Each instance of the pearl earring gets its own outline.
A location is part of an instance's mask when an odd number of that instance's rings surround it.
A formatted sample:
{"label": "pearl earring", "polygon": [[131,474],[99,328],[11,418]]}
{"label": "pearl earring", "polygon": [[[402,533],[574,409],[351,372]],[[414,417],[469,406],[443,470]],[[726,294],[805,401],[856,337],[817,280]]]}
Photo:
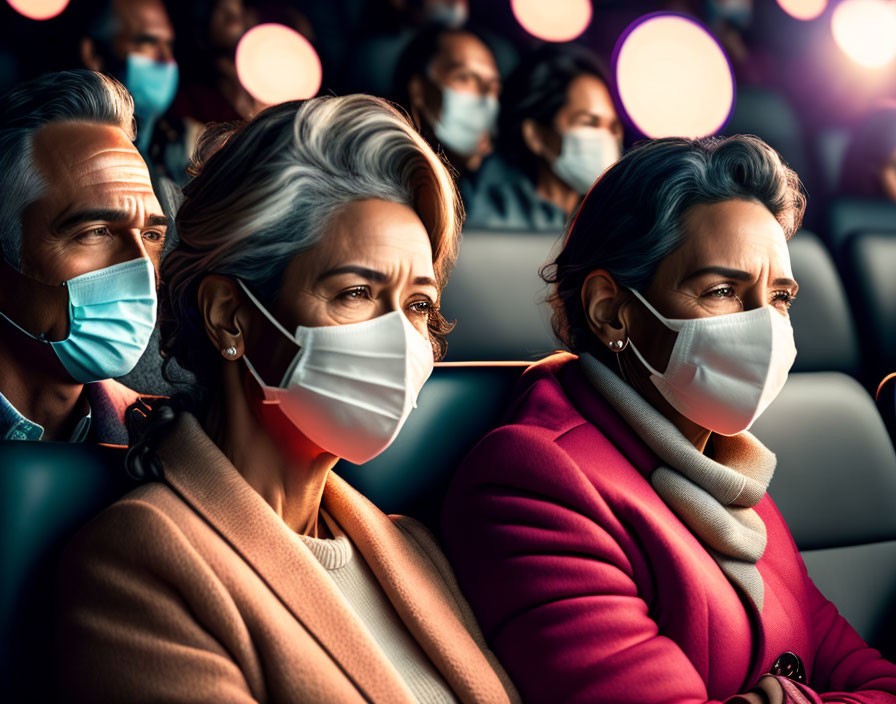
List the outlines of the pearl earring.
{"label": "pearl earring", "polygon": [[233,346],[229,346],[221,350],[224,356],[232,358],[236,356],[238,352],[237,348]]}
{"label": "pearl earring", "polygon": [[611,341],[608,345],[610,349],[614,352],[618,353],[624,350],[627,346],[628,340],[626,339],[625,341],[621,340],[615,340]]}

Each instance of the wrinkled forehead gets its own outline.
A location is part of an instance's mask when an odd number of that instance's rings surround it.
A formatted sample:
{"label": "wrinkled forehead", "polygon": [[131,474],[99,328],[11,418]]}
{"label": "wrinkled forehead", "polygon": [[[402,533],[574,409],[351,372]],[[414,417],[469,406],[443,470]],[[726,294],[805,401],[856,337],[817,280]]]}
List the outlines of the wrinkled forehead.
{"label": "wrinkled forehead", "polygon": [[128,191],[134,194],[152,194],[152,184],[146,164],[123,130],[115,126],[81,122],[61,122],[42,127],[35,135],[33,142],[33,153],[36,166],[47,183],[49,190],[73,195],[84,190],[90,191],[109,188]]}

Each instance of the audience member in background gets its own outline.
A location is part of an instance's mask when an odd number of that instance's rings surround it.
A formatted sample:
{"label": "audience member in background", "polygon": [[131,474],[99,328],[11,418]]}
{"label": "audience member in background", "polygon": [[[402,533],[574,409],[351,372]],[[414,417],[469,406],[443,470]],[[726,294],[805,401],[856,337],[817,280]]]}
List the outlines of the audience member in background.
{"label": "audience member in background", "polygon": [[467,28],[453,29],[439,24],[421,31],[410,43],[402,54],[396,71],[395,90],[396,100],[405,106],[426,140],[436,149],[443,152],[457,172],[464,200],[472,192],[477,172],[486,156],[492,151],[492,140],[499,109],[498,99],[501,89],[501,80],[492,52],[479,35]]}
{"label": "audience member in background", "polygon": [[153,177],[166,176],[181,185],[186,179],[186,167],[199,134],[198,126],[173,118],[167,111],[173,100],[178,86],[179,69],[173,55],[174,31],[162,0],[99,0],[92,5],[94,12],[88,12],[80,45],[81,59],[85,68],[110,74],[124,84],[133,97],[137,129],[136,146],[155,172]]}
{"label": "audience member in background", "polygon": [[783,164],[775,151],[753,136],[722,139],[665,139],[641,143],[622,158],[590,189],[546,278],[554,287],[555,331],[574,354],[560,353],[530,367],[518,386],[504,423],[474,447],[456,474],[443,513],[445,547],[489,641],[527,702],[745,703],[896,702],[896,667],[864,642],[812,583],[790,531],[766,490],[777,464],[775,455],[746,430],[782,390],[796,355],[788,309],[799,287],[792,274],[787,241],[799,227],[805,203],[796,174]]}
{"label": "audience member in background", "polygon": [[46,75],[25,84],[0,99],[0,423],[0,439],[80,441],[88,439],[122,444],[128,440],[122,424],[124,409],[137,398],[135,393],[110,379],[130,372],[147,346],[156,320],[156,271],[165,238],[167,221],[155,196],[145,163],[133,145],[133,102],[122,85],[102,74],[82,69]]}
{"label": "audience member in background", "polygon": [[235,67],[235,52],[240,39],[245,32],[257,23],[256,13],[242,0],[195,0],[178,10],[193,31],[189,42],[180,44],[184,58],[184,79],[175,99],[172,110],[179,116],[191,119],[203,125],[214,122],[225,122],[250,119],[266,106],[254,98],[240,83]]}
{"label": "audience member in background", "polygon": [[841,190],[844,194],[862,197],[884,199],[896,201],[896,102],[888,102],[879,106],[864,119],[854,130],[845,154],[841,175]]}
{"label": "audience member in background", "polygon": [[422,28],[435,24],[454,29],[462,27],[467,22],[469,14],[468,0],[374,0],[365,4],[363,25],[364,35],[348,54],[344,81],[348,90],[384,96],[390,93],[399,58],[407,45]]}
{"label": "audience member in background", "polygon": [[286,103],[265,110],[243,128],[218,127],[201,143],[199,173],[188,185],[177,218],[180,242],[163,262],[163,348],[197,375],[201,392],[189,412],[174,399],[158,405],[135,455],[155,460],[138,465],[155,478],[96,518],[74,541],[62,570],[60,628],[61,693],[67,701],[337,702],[511,702],[519,698],[485,643],[440,549],[425,528],[408,518],[386,516],[331,471],[340,457],[361,465],[387,448],[409,415],[450,327],[437,311],[440,294],[457,254],[461,223],[457,193],[446,167],[402,115],[377,97],[357,95]]}
{"label": "audience member in background", "polygon": [[582,47],[546,45],[524,59],[505,84],[502,96],[497,153],[486,159],[477,180],[473,196],[466,202],[469,227],[504,228],[527,230],[561,230],[584,195],[599,176],[621,156],[623,132],[605,73],[596,57]]}

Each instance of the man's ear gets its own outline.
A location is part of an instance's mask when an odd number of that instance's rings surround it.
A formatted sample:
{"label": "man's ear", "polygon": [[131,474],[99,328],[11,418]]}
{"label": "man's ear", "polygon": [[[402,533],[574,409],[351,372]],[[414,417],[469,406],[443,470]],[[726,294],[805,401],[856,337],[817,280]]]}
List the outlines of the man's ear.
{"label": "man's ear", "polygon": [[882,189],[887,198],[892,201],[896,201],[896,166],[888,165],[883,170],[881,176],[881,183]]}
{"label": "man's ear", "polygon": [[597,269],[589,274],[584,281],[581,292],[582,305],[589,328],[600,343],[609,348],[612,342],[626,342],[628,335],[627,325],[619,318],[619,309],[628,297],[627,293],[616,283],[612,275],[604,269]]}
{"label": "man's ear", "polygon": [[[205,277],[200,284],[197,294],[199,309],[207,334],[212,344],[221,354],[224,359],[231,361],[239,359],[245,352],[245,343],[248,320],[243,312],[245,308],[242,293],[235,281],[227,277],[214,274]],[[236,351],[228,353],[231,349]]]}
{"label": "man's ear", "polygon": [[91,39],[86,37],[81,39],[80,48],[80,53],[82,62],[86,68],[94,71],[101,72],[104,67],[104,63],[96,48],[95,42]]}

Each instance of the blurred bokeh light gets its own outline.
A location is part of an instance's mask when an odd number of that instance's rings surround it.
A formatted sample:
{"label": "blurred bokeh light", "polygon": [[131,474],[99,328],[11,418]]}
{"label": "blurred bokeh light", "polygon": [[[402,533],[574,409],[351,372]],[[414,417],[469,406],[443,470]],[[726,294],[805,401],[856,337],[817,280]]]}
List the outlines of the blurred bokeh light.
{"label": "blurred bokeh light", "polygon": [[532,35],[545,41],[558,42],[571,41],[581,35],[588,26],[592,18],[592,8],[590,0],[511,0],[512,10],[517,20],[524,29]]}
{"label": "blurred bokeh light", "polygon": [[15,10],[22,15],[30,19],[37,20],[47,20],[57,16],[68,6],[70,0],[8,0],[8,4]]}
{"label": "blurred bokeh light", "polygon": [[698,23],[684,16],[673,14],[652,14],[637,20],[624,32],[616,51],[615,70],[620,99],[627,114],[638,129],[649,137],[679,136],[696,138],[713,134],[723,126],[730,115],[734,96],[734,80],[728,60],[716,40]]}
{"label": "blurred bokeh light", "polygon": [[828,0],[777,0],[780,7],[786,12],[796,19],[807,21],[815,19],[821,15],[827,7]]}
{"label": "blurred bokeh light", "polygon": [[882,0],[845,0],[835,8],[831,19],[832,31],[836,43],[849,57],[862,66],[869,68],[879,68],[891,62],[896,56],[896,3]]}
{"label": "blurred bokeh light", "polygon": [[255,26],[243,35],[236,50],[236,66],[239,79],[244,88],[258,101],[270,105],[292,100],[313,97],[319,90],[322,78],[321,62],[310,42],[294,30],[281,24],[269,23]]}

